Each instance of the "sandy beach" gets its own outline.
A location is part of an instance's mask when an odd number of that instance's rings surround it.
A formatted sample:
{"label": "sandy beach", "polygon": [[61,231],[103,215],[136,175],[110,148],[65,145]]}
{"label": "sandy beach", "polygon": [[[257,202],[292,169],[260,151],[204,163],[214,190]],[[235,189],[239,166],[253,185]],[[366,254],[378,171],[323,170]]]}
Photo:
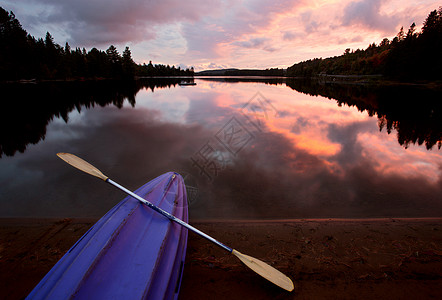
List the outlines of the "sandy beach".
{"label": "sandy beach", "polygon": [[[190,222],[196,227],[239,251],[267,262],[291,277],[295,284],[295,291],[288,293],[261,278],[223,250],[194,234],[189,234],[188,246],[180,299],[414,299],[442,299],[442,219],[322,219],[318,220],[237,221],[215,221],[211,220]],[[23,299],[58,260],[96,221],[92,219],[0,219],[0,299]]]}

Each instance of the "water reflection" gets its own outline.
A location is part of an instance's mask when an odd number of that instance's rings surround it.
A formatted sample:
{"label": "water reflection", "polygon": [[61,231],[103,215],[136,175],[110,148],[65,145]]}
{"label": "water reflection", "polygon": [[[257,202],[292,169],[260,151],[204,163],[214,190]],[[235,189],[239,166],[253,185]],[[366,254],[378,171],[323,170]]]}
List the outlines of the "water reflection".
{"label": "water reflection", "polygon": [[199,80],[216,82],[239,83],[243,83],[247,82],[251,83],[255,83],[257,82],[272,85],[282,85],[286,83],[286,79],[282,77],[275,78],[271,77],[250,76],[252,77],[203,77],[199,78]]}
{"label": "water reflection", "polygon": [[[35,93],[20,91],[27,96],[33,95],[33,101],[16,97],[18,103],[10,106],[17,110],[29,103],[31,109],[21,117],[29,125],[17,127],[23,132],[32,132],[30,140],[19,139],[19,147],[4,148],[7,143],[2,140],[3,153],[10,155],[26,148],[27,143],[45,139],[23,152],[0,159],[0,216],[101,216],[124,196],[106,185],[68,167],[56,158],[55,153],[61,151],[71,152],[85,158],[96,165],[112,178],[131,189],[136,189],[149,179],[171,170],[191,174],[198,189],[198,199],[189,207],[192,220],[205,218],[288,218],[325,217],[413,217],[440,216],[442,212],[442,173],[441,154],[436,148],[429,152],[423,147],[411,146],[406,150],[398,144],[396,137],[379,131],[379,121],[371,116],[378,115],[393,118],[392,131],[408,124],[419,124],[406,109],[404,114],[388,111],[388,105],[376,103],[380,98],[366,97],[356,93],[354,97],[363,99],[362,103],[375,103],[380,111],[369,110],[337,96],[339,102],[347,104],[341,107],[323,97],[313,97],[293,91],[279,82],[239,82],[235,84],[221,80],[206,80],[198,80],[195,87],[177,88],[158,89],[169,85],[155,85],[144,83],[122,87],[106,83],[94,92],[74,85],[71,89],[43,89],[38,99],[35,87],[30,88]],[[223,154],[224,166],[209,180],[191,160],[206,144]],[[254,136],[234,151],[226,149],[226,130],[233,118]],[[277,113],[268,114],[256,103],[245,107],[258,93],[273,106]],[[440,114],[440,109],[436,106],[431,114]],[[435,126],[432,131],[440,135],[440,127]],[[261,126],[254,126],[257,117]]]}
{"label": "water reflection", "polygon": [[410,86],[383,86],[361,85],[322,84],[316,81],[289,79],[286,84],[293,89],[306,94],[314,96],[322,95],[321,96],[336,100],[339,106],[343,105],[353,106],[357,107],[360,112],[367,111],[370,116],[377,116],[379,120],[379,128],[382,132],[383,128],[390,134],[393,130],[397,130],[398,141],[401,145],[407,148],[410,144],[416,144],[420,145],[425,144],[426,149],[431,149],[436,145],[440,149],[442,145],[442,104],[440,100],[442,96],[442,91],[425,88],[421,88]]}
{"label": "water reflection", "polygon": [[74,110],[81,112],[82,108],[88,109],[97,106],[103,106],[112,105],[121,108],[126,99],[133,107],[135,103],[135,96],[142,89],[150,89],[153,93],[154,89],[175,87],[182,80],[178,79],[157,79],[153,80],[141,80],[134,82],[113,81],[81,82],[66,82],[31,84],[8,84],[1,86],[2,100],[2,108],[0,112],[0,159],[3,155],[12,156],[18,151],[24,153],[28,144],[35,144],[44,139],[46,132],[46,128],[53,119],[60,117],[67,122],[69,113]]}

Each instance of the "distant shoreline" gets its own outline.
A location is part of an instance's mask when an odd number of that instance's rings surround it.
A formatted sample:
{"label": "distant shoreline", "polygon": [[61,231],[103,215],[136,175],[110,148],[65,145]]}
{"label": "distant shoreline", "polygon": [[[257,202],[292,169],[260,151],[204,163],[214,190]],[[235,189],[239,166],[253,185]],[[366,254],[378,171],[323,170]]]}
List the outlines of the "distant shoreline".
{"label": "distant shoreline", "polygon": [[193,79],[195,76],[140,76],[130,79],[106,78],[101,77],[93,78],[77,78],[55,79],[30,79],[8,80],[0,81],[0,84],[4,83],[9,84],[17,84],[15,83],[24,84],[50,83],[53,82],[87,82],[112,81],[129,82],[133,82],[138,80],[149,79]]}
{"label": "distant shoreline", "polygon": [[434,89],[442,89],[442,81],[423,80],[415,81],[416,82],[394,80],[386,78],[381,75],[336,75],[326,74],[309,77],[285,76],[254,76],[232,75],[201,75],[195,74],[194,79],[235,79],[239,80],[242,78],[250,80],[254,79],[259,80],[267,80],[280,79],[284,81],[291,80],[299,80],[316,81],[322,84],[356,85],[394,86],[409,86],[422,87]]}
{"label": "distant shoreline", "polygon": [[124,82],[135,82],[141,80],[155,80],[168,79],[172,80],[187,79],[197,79],[206,80],[210,79],[219,80],[223,79],[242,80],[240,79],[249,80],[281,80],[285,82],[288,80],[306,80],[315,81],[321,84],[355,85],[394,86],[411,86],[428,88],[433,89],[442,89],[442,81],[421,80],[417,81],[406,81],[392,80],[380,75],[353,75],[325,74],[309,77],[284,76],[258,75],[252,75],[248,76],[242,75],[202,75],[196,74],[193,76],[152,76],[150,77],[142,76],[131,79],[101,78],[79,78],[57,79],[30,79],[12,80],[0,81],[0,84],[17,84],[30,85],[44,83],[56,83],[103,82],[107,81]]}

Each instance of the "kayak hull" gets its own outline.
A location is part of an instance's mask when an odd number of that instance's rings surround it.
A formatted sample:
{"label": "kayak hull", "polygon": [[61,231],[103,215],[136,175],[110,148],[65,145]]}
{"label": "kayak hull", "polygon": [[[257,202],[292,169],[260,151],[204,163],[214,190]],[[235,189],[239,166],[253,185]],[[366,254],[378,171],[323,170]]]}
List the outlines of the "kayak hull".
{"label": "kayak hull", "polygon": [[[65,299],[69,298],[84,299],[177,299],[179,291],[187,244],[187,229],[173,222],[144,205],[137,200],[129,196],[120,202],[96,223],[60,260],[40,282],[29,295],[26,299]],[[188,212],[185,186],[182,177],[176,173],[169,172],[158,177],[139,188],[135,193],[155,205],[170,213],[183,221],[188,222]]]}

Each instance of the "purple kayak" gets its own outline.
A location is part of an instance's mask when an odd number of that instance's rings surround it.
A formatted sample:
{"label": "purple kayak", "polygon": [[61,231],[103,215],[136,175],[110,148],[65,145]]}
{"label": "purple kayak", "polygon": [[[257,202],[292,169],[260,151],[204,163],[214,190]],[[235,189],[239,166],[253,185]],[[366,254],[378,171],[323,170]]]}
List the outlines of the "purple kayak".
{"label": "purple kayak", "polygon": [[[129,196],[120,202],[105,215],[85,234],[76,243],[58,262],[41,281],[28,296],[27,299],[170,299],[176,299],[179,292],[187,244],[187,229],[175,223]],[[188,212],[186,196],[186,189],[182,177],[176,173],[169,172],[160,176],[141,187],[135,193],[155,205],[184,221],[188,223]]]}

